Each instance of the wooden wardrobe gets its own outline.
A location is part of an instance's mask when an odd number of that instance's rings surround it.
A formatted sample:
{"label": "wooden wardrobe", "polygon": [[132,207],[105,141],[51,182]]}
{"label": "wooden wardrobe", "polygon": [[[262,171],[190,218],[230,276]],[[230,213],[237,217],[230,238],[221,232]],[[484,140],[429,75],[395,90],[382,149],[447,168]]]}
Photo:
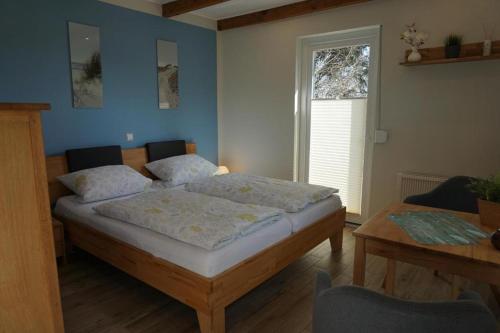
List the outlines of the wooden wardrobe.
{"label": "wooden wardrobe", "polygon": [[64,332],[52,230],[44,151],[40,115],[41,110],[50,110],[49,104],[10,104],[0,103],[0,332]]}

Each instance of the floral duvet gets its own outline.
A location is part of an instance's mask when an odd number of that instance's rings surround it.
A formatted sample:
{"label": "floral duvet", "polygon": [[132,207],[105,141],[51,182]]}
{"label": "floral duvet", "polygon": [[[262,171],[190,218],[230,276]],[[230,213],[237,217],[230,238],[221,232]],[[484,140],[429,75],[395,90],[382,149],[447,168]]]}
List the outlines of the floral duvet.
{"label": "floral duvet", "polygon": [[227,199],[241,203],[252,204],[279,208],[289,212],[297,212],[309,205],[329,197],[339,190],[321,186],[257,176],[233,173],[223,175],[210,177],[197,181],[189,183],[185,187],[187,191],[196,192]]}
{"label": "floral duvet", "polygon": [[101,215],[143,227],[181,241],[209,250],[214,250],[227,245],[237,239],[260,229],[279,220],[284,212],[280,209],[247,204],[242,204],[211,196],[179,190],[166,189],[157,191],[148,192],[126,199],[109,202],[96,206],[95,210]]}

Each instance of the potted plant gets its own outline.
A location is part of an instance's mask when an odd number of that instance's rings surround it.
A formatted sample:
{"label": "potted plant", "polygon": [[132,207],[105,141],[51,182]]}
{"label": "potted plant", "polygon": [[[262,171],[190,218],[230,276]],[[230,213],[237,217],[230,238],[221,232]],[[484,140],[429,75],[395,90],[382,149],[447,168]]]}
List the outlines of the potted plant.
{"label": "potted plant", "polygon": [[445,40],[445,54],[446,58],[457,58],[460,56],[462,40],[462,36],[457,35],[453,34],[450,34]]}
{"label": "potted plant", "polygon": [[500,228],[500,173],[495,176],[492,176],[486,179],[476,179],[471,182],[470,189],[478,195],[478,203],[480,219],[482,224],[496,228]]}

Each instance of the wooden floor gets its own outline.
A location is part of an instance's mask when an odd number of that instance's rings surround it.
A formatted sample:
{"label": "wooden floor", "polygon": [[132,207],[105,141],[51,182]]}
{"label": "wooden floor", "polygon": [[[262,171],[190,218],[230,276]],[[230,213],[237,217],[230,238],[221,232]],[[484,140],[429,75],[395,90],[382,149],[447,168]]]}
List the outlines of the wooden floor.
{"label": "wooden floor", "polygon": [[[185,333],[198,332],[198,325],[194,310],[87,254],[77,251],[70,259],[70,263],[59,267],[64,316],[66,332],[181,332]],[[334,285],[350,284],[352,280],[352,270],[354,241],[351,229],[346,228],[344,234],[344,248],[342,252],[332,255],[328,241],[317,247],[273,278],[230,306],[226,311],[226,321],[227,332],[275,332],[300,333],[311,332],[312,297],[315,275],[318,270],[325,270],[331,273]],[[421,268],[404,264],[398,264],[396,296],[416,300],[441,300],[450,298],[450,278],[446,276],[434,276],[432,272]],[[367,287],[380,291],[385,269],[385,259],[369,256],[367,263]],[[488,286],[463,280],[463,286],[480,292],[494,313],[500,318],[500,309],[490,292]]]}

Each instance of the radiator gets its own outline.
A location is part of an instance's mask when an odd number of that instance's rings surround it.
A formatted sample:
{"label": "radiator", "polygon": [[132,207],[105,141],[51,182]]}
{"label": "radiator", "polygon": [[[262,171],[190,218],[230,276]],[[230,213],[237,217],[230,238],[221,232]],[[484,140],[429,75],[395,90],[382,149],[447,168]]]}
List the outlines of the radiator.
{"label": "radiator", "polygon": [[397,174],[397,186],[400,202],[404,201],[406,197],[413,195],[419,194],[426,193],[432,190],[440,184],[447,180],[449,178],[447,177],[433,175],[429,175],[414,173],[410,173],[402,172]]}

